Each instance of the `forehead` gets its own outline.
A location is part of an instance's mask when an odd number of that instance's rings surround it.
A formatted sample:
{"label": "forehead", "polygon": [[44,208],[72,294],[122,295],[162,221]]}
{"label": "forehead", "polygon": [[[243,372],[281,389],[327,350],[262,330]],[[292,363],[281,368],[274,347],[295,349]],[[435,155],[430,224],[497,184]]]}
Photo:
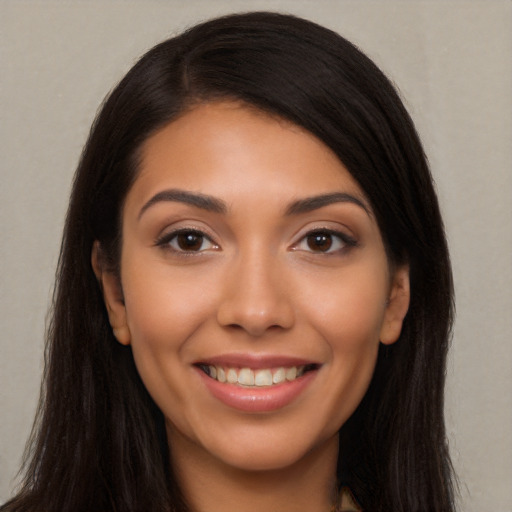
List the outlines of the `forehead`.
{"label": "forehead", "polygon": [[164,127],[148,139],[142,147],[140,171],[130,195],[141,201],[165,188],[180,188],[206,193],[224,198],[228,201],[245,198],[249,201],[256,192],[263,190],[268,197],[296,197],[339,191],[350,193],[364,198],[364,193],[333,151],[315,136],[296,125],[243,104],[231,102],[220,102],[199,105]]}

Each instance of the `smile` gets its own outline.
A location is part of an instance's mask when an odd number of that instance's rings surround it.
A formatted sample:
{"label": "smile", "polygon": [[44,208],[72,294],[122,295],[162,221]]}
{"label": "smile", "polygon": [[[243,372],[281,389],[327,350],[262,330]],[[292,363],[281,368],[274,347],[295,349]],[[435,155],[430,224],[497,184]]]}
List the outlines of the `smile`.
{"label": "smile", "polygon": [[212,397],[230,408],[246,413],[270,413],[291,405],[304,394],[316,379],[323,364],[287,355],[262,355],[240,354],[233,353],[211,357],[206,360],[198,361],[194,364],[195,369],[206,389]]}
{"label": "smile", "polygon": [[219,382],[246,387],[270,387],[293,381],[302,376],[308,371],[315,369],[315,364],[284,367],[252,369],[247,367],[242,368],[238,368],[215,365],[200,364],[199,367],[203,372],[211,378]]}

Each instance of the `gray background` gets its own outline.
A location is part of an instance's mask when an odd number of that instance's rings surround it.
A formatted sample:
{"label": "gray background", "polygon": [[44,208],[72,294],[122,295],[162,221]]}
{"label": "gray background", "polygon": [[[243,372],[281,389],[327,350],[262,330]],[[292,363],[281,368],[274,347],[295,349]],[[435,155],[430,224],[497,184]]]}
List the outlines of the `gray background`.
{"label": "gray background", "polygon": [[436,178],[453,258],[458,312],[449,368],[446,411],[452,453],[462,484],[462,511],[512,512],[512,255],[512,3],[508,1],[456,1],[232,0],[88,1],[0,0],[1,104],[0,271],[0,503],[9,496],[35,410],[42,368],[43,334],[71,178],[92,119],[103,97],[146,49],[166,37],[202,19],[232,11],[263,9],[291,12],[324,24],[352,40],[371,56],[398,85],[422,137]]}

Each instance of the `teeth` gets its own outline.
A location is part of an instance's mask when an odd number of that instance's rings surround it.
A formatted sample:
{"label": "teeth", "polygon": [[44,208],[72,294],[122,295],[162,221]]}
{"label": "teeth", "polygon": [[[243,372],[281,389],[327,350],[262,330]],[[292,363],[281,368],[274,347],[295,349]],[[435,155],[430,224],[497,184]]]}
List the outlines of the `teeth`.
{"label": "teeth", "polygon": [[224,369],[222,367],[218,367],[216,368],[217,372],[217,376],[216,378],[219,382],[223,383],[226,382],[226,377]]}
{"label": "teeth", "polygon": [[271,370],[267,369],[263,370],[258,370],[255,374],[255,385],[258,386],[268,386],[272,385],[272,375]]}
{"label": "teeth", "polygon": [[296,367],[292,367],[286,370],[286,380],[291,381],[293,381],[297,376],[297,369]]}
{"label": "teeth", "polygon": [[236,384],[248,387],[266,387],[283,383],[287,381],[292,381],[301,376],[305,373],[305,366],[280,367],[273,369],[263,369],[253,370],[249,368],[244,368],[240,369],[234,368],[226,368],[219,366],[208,365],[203,368],[206,374],[212,378],[222,383]]}
{"label": "teeth", "polygon": [[238,377],[238,383],[242,385],[251,386],[255,385],[255,379],[254,372],[248,368],[244,368],[240,370]]}
{"label": "teeth", "polygon": [[274,384],[278,384],[284,382],[286,378],[286,373],[284,368],[280,368],[273,374],[272,381]]}
{"label": "teeth", "polygon": [[226,375],[227,381],[228,383],[233,384],[238,382],[238,377],[237,373],[235,369],[229,368]]}

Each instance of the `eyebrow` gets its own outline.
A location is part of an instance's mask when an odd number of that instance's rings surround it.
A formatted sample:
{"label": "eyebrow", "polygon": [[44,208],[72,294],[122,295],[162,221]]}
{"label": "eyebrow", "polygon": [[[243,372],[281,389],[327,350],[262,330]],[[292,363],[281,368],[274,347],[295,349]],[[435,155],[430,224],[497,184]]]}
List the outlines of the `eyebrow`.
{"label": "eyebrow", "polygon": [[[154,205],[163,202],[178,202],[187,204],[210,212],[223,214],[227,213],[228,209],[227,204],[223,201],[219,199],[208,195],[176,189],[167,189],[156,194],[144,204],[139,213],[138,218],[140,219],[144,212]],[[334,192],[300,199],[291,203],[285,210],[285,215],[289,216],[307,213],[335,203],[349,203],[354,204],[360,207],[371,217],[371,211],[364,201],[350,194],[339,192]]]}
{"label": "eyebrow", "polygon": [[227,205],[222,201],[211,196],[198,193],[194,193],[177,189],[169,189],[160,192],[155,195],[144,204],[139,213],[138,218],[140,218],[147,209],[156,204],[162,202],[178,202],[188,204],[204,210],[216,213],[227,213]]}
{"label": "eyebrow", "polygon": [[354,204],[360,207],[371,217],[371,210],[367,204],[361,199],[350,194],[339,192],[334,192],[310,197],[298,200],[290,204],[286,210],[286,215],[293,215],[307,213],[335,203],[349,203]]}

